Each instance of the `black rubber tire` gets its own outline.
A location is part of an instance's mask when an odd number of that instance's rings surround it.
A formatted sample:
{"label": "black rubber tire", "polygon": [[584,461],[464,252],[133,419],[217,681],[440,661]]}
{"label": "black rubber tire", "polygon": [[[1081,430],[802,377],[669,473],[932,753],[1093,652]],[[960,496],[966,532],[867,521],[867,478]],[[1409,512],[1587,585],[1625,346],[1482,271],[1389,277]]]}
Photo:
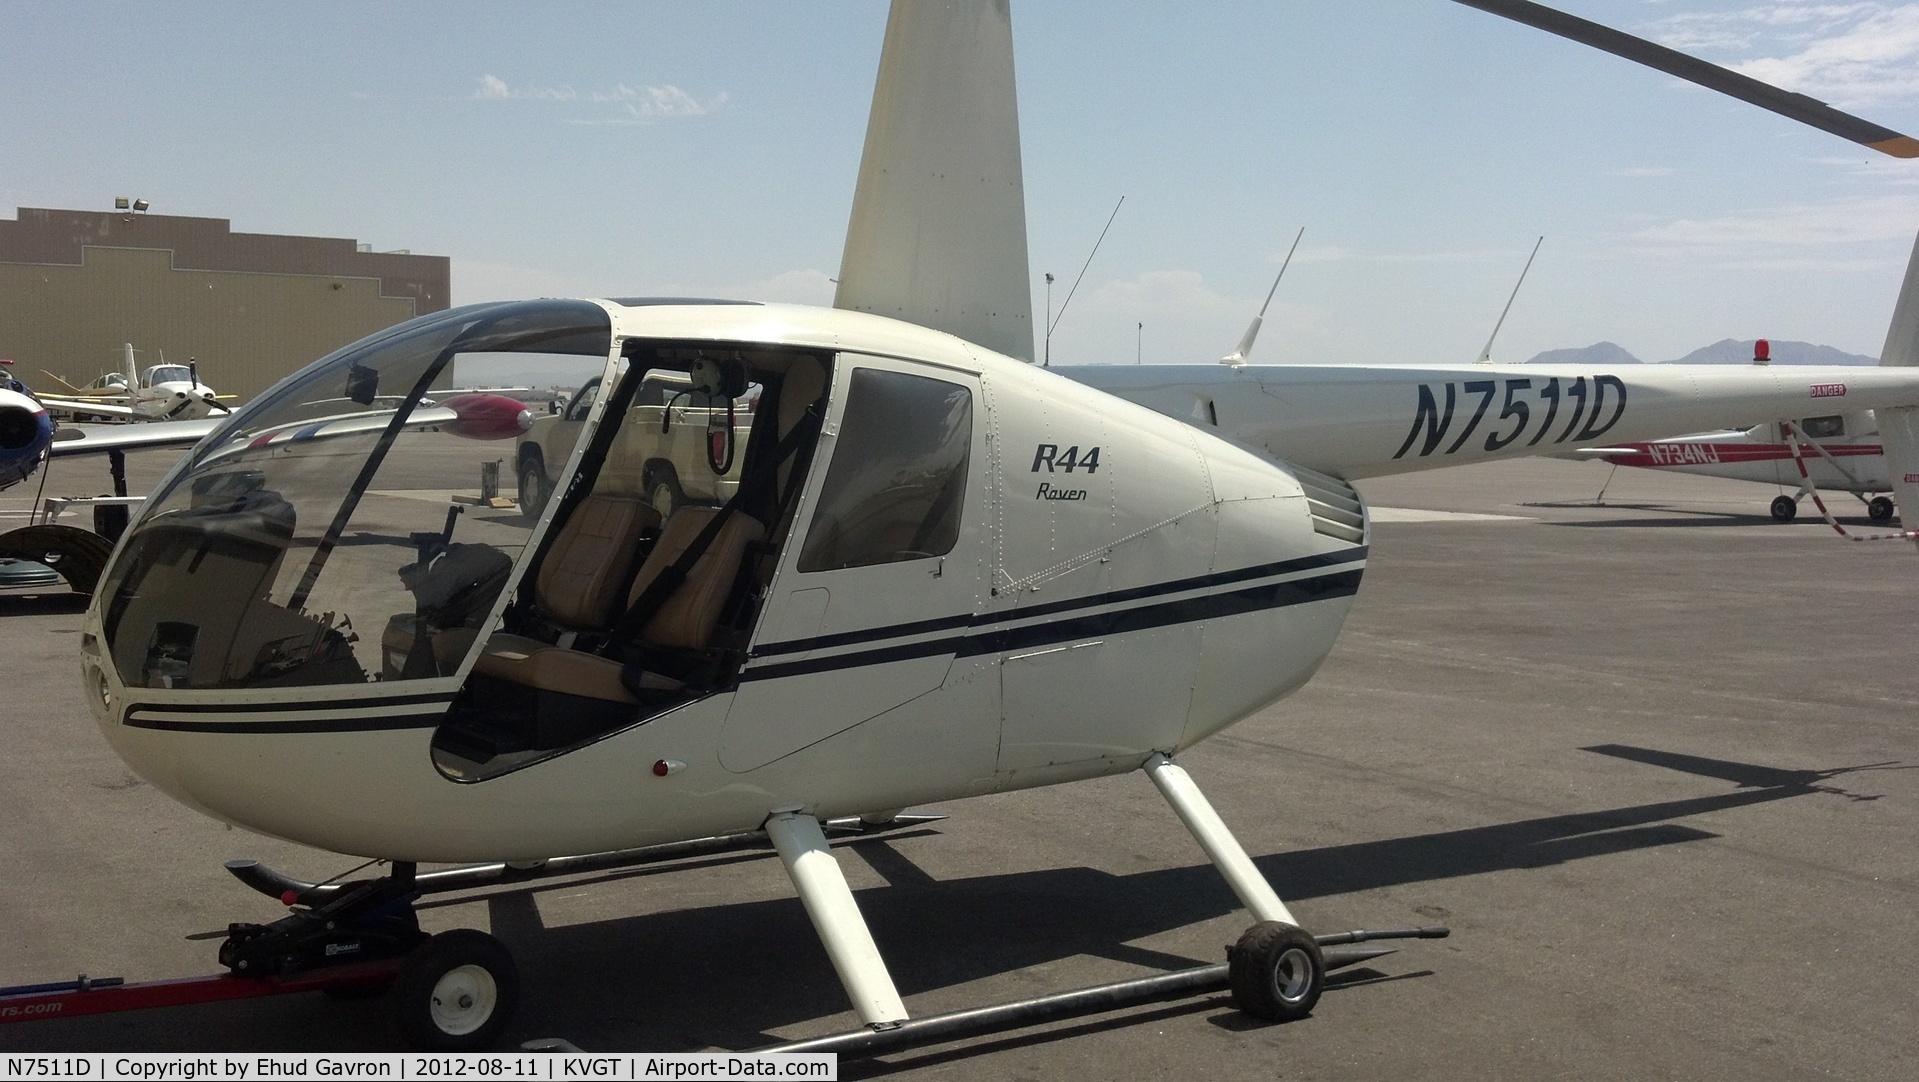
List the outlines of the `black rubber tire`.
{"label": "black rubber tire", "polygon": [[56,570],[76,593],[92,594],[112,552],[112,542],[89,531],[75,527],[56,524],[27,526],[0,534],[0,556],[41,562]]}
{"label": "black rubber tire", "polygon": [[546,476],[541,455],[530,454],[523,457],[519,463],[517,475],[518,495],[518,506],[523,516],[529,521],[536,520],[550,496],[551,485]]}
{"label": "black rubber tire", "polygon": [[1891,521],[1895,512],[1895,503],[1889,498],[1883,495],[1875,497],[1868,502],[1867,507],[1869,519],[1875,523],[1886,523]]}
{"label": "black rubber tire", "polygon": [[411,1050],[437,1052],[473,1052],[491,1049],[512,1019],[519,996],[519,977],[516,964],[503,944],[488,933],[463,928],[435,935],[415,950],[403,964],[394,985],[396,1018],[402,1039]]}
{"label": "black rubber tire", "polygon": [[377,999],[387,994],[392,987],[391,983],[374,982],[358,984],[330,986],[321,989],[322,993],[330,999],[340,1002],[356,1002]]}
{"label": "black rubber tire", "polygon": [[660,514],[663,520],[668,518],[686,503],[683,491],[671,466],[662,465],[651,471],[647,484],[647,501]]}
{"label": "black rubber tire", "polygon": [[1313,937],[1296,926],[1275,921],[1266,921],[1252,926],[1228,952],[1230,982],[1235,1006],[1247,1015],[1268,1021],[1288,1022],[1309,1016],[1323,989],[1325,970],[1320,948]]}
{"label": "black rubber tire", "polygon": [[1777,497],[1771,502],[1770,509],[1771,516],[1778,522],[1785,523],[1793,521],[1797,514],[1797,502],[1791,497],[1782,495]]}

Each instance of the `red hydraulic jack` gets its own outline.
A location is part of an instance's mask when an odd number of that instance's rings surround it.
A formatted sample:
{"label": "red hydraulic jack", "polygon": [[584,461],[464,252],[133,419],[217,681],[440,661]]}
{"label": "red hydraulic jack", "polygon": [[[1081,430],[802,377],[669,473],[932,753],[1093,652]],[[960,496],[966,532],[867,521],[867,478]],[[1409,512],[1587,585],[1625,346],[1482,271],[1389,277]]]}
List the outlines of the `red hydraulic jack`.
{"label": "red hydraulic jack", "polygon": [[0,1024],[81,1016],[160,1007],[208,1003],[308,991],[375,990],[395,982],[403,959],[392,958],[338,965],[325,969],[282,976],[244,977],[228,973],[198,977],[127,983],[118,977],[90,978],[84,975],[73,981],[0,988]]}
{"label": "red hydraulic jack", "polygon": [[85,977],[69,982],[0,989],[0,1022],[15,1022],[251,998],[305,991],[326,991],[338,996],[381,993],[391,985],[401,1036],[411,1048],[427,1051],[477,1051],[490,1047],[512,1015],[518,997],[518,974],[504,946],[486,933],[464,929],[429,936],[420,929],[412,905],[419,895],[414,864],[394,861],[388,875],[321,888],[317,883],[281,892],[289,915],[271,924],[230,924],[218,956],[229,972],[213,976],[135,983]]}
{"label": "red hydraulic jack", "polygon": [[[629,867],[768,845],[766,832],[759,830],[514,866],[497,863],[419,872],[414,864],[394,861],[387,876],[346,882],[301,881],[251,861],[229,861],[227,869],[250,888],[286,903],[289,915],[273,924],[230,924],[218,955],[227,972],[210,976],[127,983],[117,976],[0,988],[0,1024],[226,1001],[317,990],[343,997],[378,994],[390,987],[400,1034],[409,1048],[422,1051],[479,1051],[493,1047],[515,1012],[519,993],[518,970],[504,945],[486,933],[464,928],[429,936],[420,929],[412,905],[422,895]],[[863,836],[923,826],[946,818],[938,814],[900,814],[881,824],[850,817],[826,823],[830,834]]]}

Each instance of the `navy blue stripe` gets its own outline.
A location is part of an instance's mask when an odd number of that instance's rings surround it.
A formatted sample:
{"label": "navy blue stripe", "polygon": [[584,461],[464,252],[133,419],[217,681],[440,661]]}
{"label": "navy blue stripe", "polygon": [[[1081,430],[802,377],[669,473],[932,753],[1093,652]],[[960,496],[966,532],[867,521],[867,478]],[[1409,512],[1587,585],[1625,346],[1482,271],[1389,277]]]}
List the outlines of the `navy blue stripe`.
{"label": "navy blue stripe", "polygon": [[443,706],[452,702],[456,692],[440,692],[370,698],[350,698],[280,702],[163,704],[153,703],[140,703],[130,706],[128,710],[160,710],[179,713],[204,713],[208,714],[253,713],[277,710],[338,710],[380,707],[426,705]]}
{"label": "navy blue stripe", "polygon": [[169,708],[135,706],[128,711],[124,724],[130,727],[164,731],[233,734],[295,734],[338,733],[432,728],[441,723],[444,713],[354,718],[336,718],[223,722],[180,721],[133,717],[134,713],[141,710],[156,711]]}
{"label": "navy blue stripe", "polygon": [[888,663],[920,657],[945,655],[976,656],[1176,625],[1347,596],[1356,594],[1363,570],[1353,569],[1320,575],[1010,629],[955,636],[819,658],[754,667],[741,673],[741,681],[770,679]]}
{"label": "navy blue stripe", "polygon": [[1010,613],[981,616],[965,614],[755,646],[749,656],[757,658],[887,640],[908,636],[1044,616],[1114,604],[1320,568],[1336,567],[1366,560],[1368,549],[1360,547],[1105,593],[1018,609]]}

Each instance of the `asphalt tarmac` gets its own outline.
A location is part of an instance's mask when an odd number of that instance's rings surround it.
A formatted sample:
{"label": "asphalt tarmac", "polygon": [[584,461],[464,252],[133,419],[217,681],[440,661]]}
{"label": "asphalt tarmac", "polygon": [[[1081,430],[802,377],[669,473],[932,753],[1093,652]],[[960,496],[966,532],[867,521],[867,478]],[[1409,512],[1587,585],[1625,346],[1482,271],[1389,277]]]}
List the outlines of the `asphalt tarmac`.
{"label": "asphalt tarmac", "polygon": [[[1919,1073],[1919,1021],[1911,979],[1919,964],[1919,555],[1908,542],[1848,543],[1811,516],[1780,526],[1766,516],[1770,487],[1536,460],[1438,471],[1362,484],[1379,511],[1371,565],[1339,645],[1307,688],[1183,756],[1193,776],[1310,930],[1449,923],[1455,932],[1337,975],[1311,1018],[1285,1027],[1250,1023],[1219,994],[843,1066],[842,1077],[989,1078],[1909,1078]],[[841,846],[841,861],[911,1010],[919,1015],[1218,960],[1249,921],[1146,778],[1136,775],[954,803],[944,823]],[[282,912],[226,876],[221,861],[250,856],[311,879],[343,872],[355,861],[226,828],[159,796],[111,755],[80,698],[76,677],[80,606],[58,594],[0,597],[0,652],[7,674],[0,760],[0,986],[108,974],[139,980],[214,973],[216,941],[187,938]],[[735,1049],[850,1028],[856,1021],[776,859],[759,851],[430,900],[421,913],[428,928],[485,927],[508,941],[524,973],[524,999],[508,1040],[562,1037],[589,1051]],[[344,1002],[308,995],[0,1026],[2,1050],[397,1050],[382,1000]],[[1857,502],[1841,496],[1850,528],[1872,533]],[[136,461],[135,488],[159,467]],[[26,506],[17,488],[0,511]]]}

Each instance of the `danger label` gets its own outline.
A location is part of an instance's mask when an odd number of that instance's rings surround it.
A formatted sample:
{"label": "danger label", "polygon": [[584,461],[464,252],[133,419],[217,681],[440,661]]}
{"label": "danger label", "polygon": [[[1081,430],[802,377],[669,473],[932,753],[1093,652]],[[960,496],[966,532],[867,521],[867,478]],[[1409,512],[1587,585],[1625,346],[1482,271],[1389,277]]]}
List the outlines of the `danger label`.
{"label": "danger label", "polygon": [[1810,389],[1812,398],[1844,397],[1847,392],[1846,385],[1842,383],[1814,384]]}

